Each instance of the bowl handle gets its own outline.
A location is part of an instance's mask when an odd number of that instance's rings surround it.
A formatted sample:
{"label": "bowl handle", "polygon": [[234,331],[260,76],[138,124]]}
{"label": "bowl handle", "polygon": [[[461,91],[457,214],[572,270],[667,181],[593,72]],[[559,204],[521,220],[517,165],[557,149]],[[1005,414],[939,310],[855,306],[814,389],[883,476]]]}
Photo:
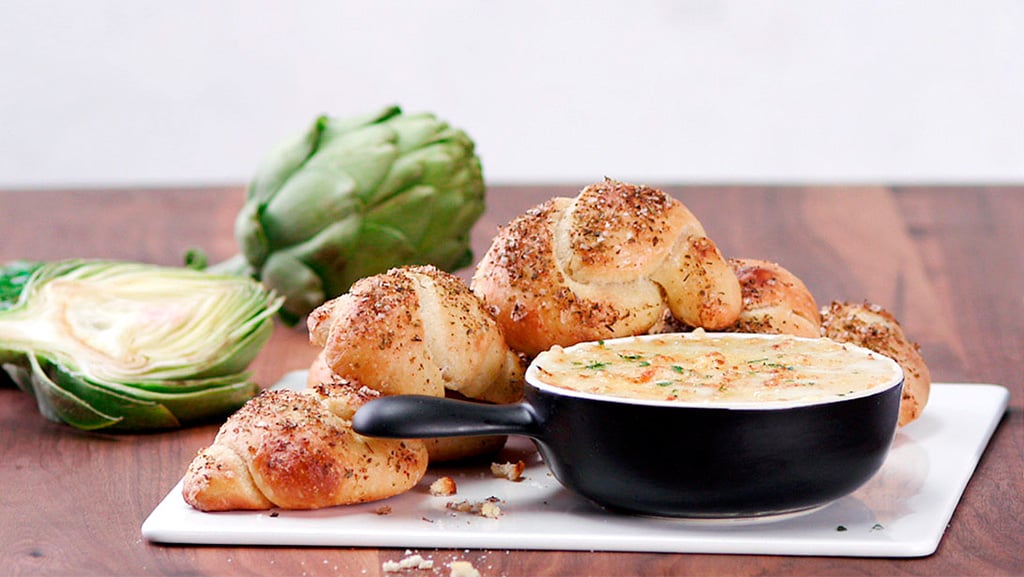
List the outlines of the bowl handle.
{"label": "bowl handle", "polygon": [[515,434],[534,437],[539,429],[536,415],[530,406],[524,403],[495,405],[420,395],[394,395],[373,400],[358,409],[352,420],[354,431],[365,436],[392,438],[427,438]]}

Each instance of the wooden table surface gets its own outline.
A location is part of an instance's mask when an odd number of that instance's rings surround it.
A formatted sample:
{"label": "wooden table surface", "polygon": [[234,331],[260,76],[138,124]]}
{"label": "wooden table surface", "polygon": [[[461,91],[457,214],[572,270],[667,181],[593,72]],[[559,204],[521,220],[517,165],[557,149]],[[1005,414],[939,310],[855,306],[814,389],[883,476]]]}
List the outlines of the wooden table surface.
{"label": "wooden table surface", "polygon": [[[416,550],[435,559],[437,575],[449,559],[467,559],[489,576],[504,575],[1019,575],[1024,567],[1024,486],[1021,397],[1024,387],[1024,187],[757,187],[665,186],[695,213],[726,256],[767,258],[778,261],[802,278],[821,305],[835,299],[870,300],[892,311],[922,348],[935,381],[996,383],[1011,389],[1011,404],[965,492],[936,553],[924,558],[898,559],[491,550]],[[154,434],[120,435],[80,432],[41,418],[31,397],[7,383],[0,388],[0,573],[19,575],[379,575],[384,561],[402,559],[404,549],[169,546],[149,543],[140,533],[142,523],[180,478],[195,452],[212,441],[217,425]],[[215,259],[235,253],[232,224],[245,196],[241,188],[0,191],[0,260],[99,257],[178,265],[187,249],[201,246]],[[552,195],[572,196],[578,187],[501,187],[488,191],[488,211],[475,228],[473,240],[477,258],[485,251],[497,226]],[[304,331],[280,327],[253,366],[259,383],[268,386],[289,370],[305,368],[315,354]]]}

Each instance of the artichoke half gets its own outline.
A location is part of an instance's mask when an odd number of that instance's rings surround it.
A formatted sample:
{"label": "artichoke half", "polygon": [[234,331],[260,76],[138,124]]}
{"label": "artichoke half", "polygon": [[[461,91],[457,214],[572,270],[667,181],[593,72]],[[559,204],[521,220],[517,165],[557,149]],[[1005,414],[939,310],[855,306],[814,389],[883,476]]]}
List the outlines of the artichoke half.
{"label": "artichoke half", "polygon": [[17,264],[0,271],[7,292],[0,295],[0,364],[18,387],[34,396],[42,415],[84,430],[139,431],[180,427],[234,411],[259,391],[246,369],[270,337],[281,299],[251,279],[128,262],[73,260],[30,265]]}
{"label": "artichoke half", "polygon": [[275,150],[262,164],[249,187],[246,202],[236,220],[235,235],[241,254],[208,270],[251,275],[287,299],[280,312],[282,319],[292,325],[325,301],[345,293],[354,281],[405,264],[431,264],[450,272],[471,264],[470,230],[484,210],[484,186],[481,164],[470,136],[427,113],[406,114],[394,106],[366,116],[347,118],[320,116],[305,133]]}

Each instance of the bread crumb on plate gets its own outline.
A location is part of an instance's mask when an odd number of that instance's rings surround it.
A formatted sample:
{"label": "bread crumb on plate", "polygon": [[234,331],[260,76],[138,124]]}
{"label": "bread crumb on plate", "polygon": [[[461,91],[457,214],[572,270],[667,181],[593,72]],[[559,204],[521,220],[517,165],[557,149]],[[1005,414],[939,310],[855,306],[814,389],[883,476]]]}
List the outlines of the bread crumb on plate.
{"label": "bread crumb on plate", "polygon": [[491,518],[498,518],[502,513],[502,512],[499,506],[492,502],[486,501],[481,504],[480,511],[480,515],[484,517]]}
{"label": "bread crumb on plate", "polygon": [[518,481],[522,480],[522,474],[525,469],[525,464],[521,459],[515,463],[508,462],[504,463],[492,463],[490,467],[492,475],[495,477],[507,479],[511,481]]}
{"label": "bread crumb on plate", "polygon": [[496,497],[490,497],[485,500],[478,502],[472,502],[467,500],[447,502],[446,507],[450,510],[478,515],[483,517],[495,519],[502,515],[502,510],[498,504],[501,500]]}
{"label": "bread crumb on plate", "polygon": [[429,488],[430,494],[434,496],[450,496],[457,493],[457,486],[454,480],[449,477],[445,476],[439,478],[432,483]]}

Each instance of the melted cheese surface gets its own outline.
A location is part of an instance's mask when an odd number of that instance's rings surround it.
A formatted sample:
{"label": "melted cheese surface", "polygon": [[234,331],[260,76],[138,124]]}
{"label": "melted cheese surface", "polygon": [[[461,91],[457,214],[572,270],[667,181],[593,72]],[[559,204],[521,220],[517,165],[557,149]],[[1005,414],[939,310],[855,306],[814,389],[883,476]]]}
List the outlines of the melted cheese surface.
{"label": "melted cheese surface", "polygon": [[901,378],[901,368],[891,359],[862,348],[825,339],[809,339],[776,335],[708,334],[699,330],[692,333],[651,336],[584,343],[565,348],[555,347],[539,355],[534,362],[534,377],[544,384],[588,394],[654,401],[725,404],[776,402],[812,402],[838,399],[894,383]]}

